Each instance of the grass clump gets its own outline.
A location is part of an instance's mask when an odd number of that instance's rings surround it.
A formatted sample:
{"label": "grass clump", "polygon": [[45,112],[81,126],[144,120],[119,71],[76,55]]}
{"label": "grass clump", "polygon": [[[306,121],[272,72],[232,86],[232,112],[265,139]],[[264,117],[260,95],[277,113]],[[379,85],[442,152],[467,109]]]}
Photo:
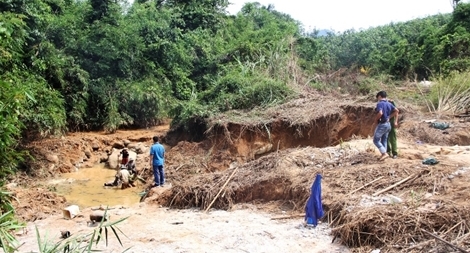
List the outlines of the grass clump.
{"label": "grass clump", "polygon": [[431,88],[429,96],[430,101],[433,109],[435,113],[442,114],[457,114],[466,111],[470,109],[470,72],[452,72],[448,77],[439,78],[435,84]]}

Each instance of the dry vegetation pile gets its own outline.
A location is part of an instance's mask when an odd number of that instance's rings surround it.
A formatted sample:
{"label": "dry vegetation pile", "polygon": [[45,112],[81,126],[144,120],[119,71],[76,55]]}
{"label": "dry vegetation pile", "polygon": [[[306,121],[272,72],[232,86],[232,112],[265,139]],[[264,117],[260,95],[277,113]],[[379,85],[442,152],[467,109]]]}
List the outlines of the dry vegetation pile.
{"label": "dry vegetation pile", "polygon": [[[364,179],[361,183],[374,182],[356,193],[343,195],[339,193],[331,200],[327,200],[325,204],[329,207],[328,218],[333,228],[333,235],[339,237],[344,243],[360,252],[367,252],[375,248],[380,248],[387,251],[415,252],[433,252],[433,250],[443,250],[448,253],[453,248],[445,248],[442,243],[436,243],[434,238],[428,235],[423,230],[439,235],[446,240],[468,248],[468,240],[466,245],[464,239],[470,235],[470,206],[468,202],[470,194],[462,184],[468,180],[469,175],[449,179],[455,172],[455,167],[437,165],[435,167],[415,166],[407,164],[397,164],[393,167],[376,169],[374,174],[373,166],[368,170],[364,167],[348,172],[349,179],[343,178],[347,186],[356,177]],[[376,194],[380,190],[406,179],[408,180],[387,192],[383,194]],[[348,188],[345,192],[351,192],[352,188]],[[339,184],[333,188],[341,188]]]}
{"label": "dry vegetation pile", "polygon": [[299,149],[289,149],[271,153],[253,161],[239,165],[234,162],[228,170],[214,173],[197,175],[185,181],[175,181],[172,188],[173,196],[167,205],[184,208],[197,206],[206,209],[224,185],[220,195],[211,207],[223,209],[228,209],[234,204],[259,200],[266,201],[277,200],[290,202],[294,208],[302,206],[308,196],[308,186],[316,173],[350,164],[359,164],[363,159],[359,151],[333,148],[320,148],[307,147]]}
{"label": "dry vegetation pile", "polygon": [[[442,244],[436,243],[434,239],[420,229],[443,236],[443,239],[465,246],[466,239],[470,234],[470,206],[468,202],[470,195],[463,186],[470,173],[461,173],[456,177],[451,177],[455,172],[455,168],[443,165],[431,166],[422,165],[420,160],[390,160],[386,163],[378,164],[374,154],[347,147],[339,147],[289,149],[269,154],[251,162],[240,165],[233,164],[227,171],[198,175],[183,181],[174,181],[171,193],[166,192],[163,204],[179,208],[196,207],[205,208],[230,209],[234,204],[247,202],[262,203],[277,201],[280,205],[292,207],[292,211],[303,211],[304,205],[309,195],[309,189],[317,172],[323,174],[323,203],[327,214],[324,219],[330,222],[333,228],[333,235],[358,252],[367,252],[377,247],[388,251],[411,251],[422,252],[436,248],[447,249]],[[383,193],[378,192],[406,179],[404,182]]]}
{"label": "dry vegetation pile", "polygon": [[209,122],[209,126],[220,124],[234,123],[246,126],[264,124],[279,120],[283,120],[297,126],[305,125],[309,125],[316,120],[331,115],[343,112],[344,109],[353,107],[358,109],[354,112],[358,118],[363,114],[371,113],[374,108],[374,99],[366,101],[360,101],[354,100],[345,95],[336,97],[313,94],[308,94],[297,99],[292,100],[283,104],[268,108],[258,108],[248,111],[244,111],[234,110],[212,117]]}

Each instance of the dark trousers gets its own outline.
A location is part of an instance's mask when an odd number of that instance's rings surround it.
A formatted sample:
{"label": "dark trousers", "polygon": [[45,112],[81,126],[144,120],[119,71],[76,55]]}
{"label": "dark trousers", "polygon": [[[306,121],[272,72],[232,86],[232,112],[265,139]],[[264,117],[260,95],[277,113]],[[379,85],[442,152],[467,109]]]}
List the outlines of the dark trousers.
{"label": "dark trousers", "polygon": [[155,183],[156,186],[163,185],[165,181],[164,174],[164,172],[163,165],[153,165],[153,171]]}
{"label": "dark trousers", "polygon": [[397,150],[397,140],[396,129],[393,127],[392,127],[390,132],[389,133],[387,147],[387,153],[394,155],[398,155]]}

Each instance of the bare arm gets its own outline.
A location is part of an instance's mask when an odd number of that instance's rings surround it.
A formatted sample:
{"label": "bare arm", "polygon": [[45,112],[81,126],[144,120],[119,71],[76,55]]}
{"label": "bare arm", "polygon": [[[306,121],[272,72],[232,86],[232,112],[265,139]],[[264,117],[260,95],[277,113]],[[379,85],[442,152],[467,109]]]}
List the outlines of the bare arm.
{"label": "bare arm", "polygon": [[373,122],[377,123],[382,116],[383,114],[382,110],[381,110],[376,114],[375,121]]}

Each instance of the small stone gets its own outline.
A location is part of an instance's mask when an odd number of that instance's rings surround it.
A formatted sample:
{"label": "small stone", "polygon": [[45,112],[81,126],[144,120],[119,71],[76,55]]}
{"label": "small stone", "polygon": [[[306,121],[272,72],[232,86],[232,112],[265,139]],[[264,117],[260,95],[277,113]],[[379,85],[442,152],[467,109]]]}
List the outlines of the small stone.
{"label": "small stone", "polygon": [[48,154],[47,156],[46,154],[46,159],[50,162],[54,163],[58,163],[59,161],[59,159],[57,155]]}
{"label": "small stone", "polygon": [[101,162],[99,163],[103,163],[108,161],[108,156],[104,155],[102,156],[101,156],[99,161]]}
{"label": "small stone", "polygon": [[119,149],[123,149],[124,147],[124,143],[123,143],[119,141],[115,141],[112,145],[113,148]]}
{"label": "small stone", "polygon": [[398,203],[402,203],[403,201],[401,198],[391,195],[388,197],[390,198],[390,202],[393,204]]}
{"label": "small stone", "polygon": [[100,147],[98,141],[97,143],[96,141],[92,143],[92,150],[94,151],[98,151]]}
{"label": "small stone", "polygon": [[84,152],[86,157],[89,159],[91,156],[92,155],[90,151],[89,152],[88,150]]}

